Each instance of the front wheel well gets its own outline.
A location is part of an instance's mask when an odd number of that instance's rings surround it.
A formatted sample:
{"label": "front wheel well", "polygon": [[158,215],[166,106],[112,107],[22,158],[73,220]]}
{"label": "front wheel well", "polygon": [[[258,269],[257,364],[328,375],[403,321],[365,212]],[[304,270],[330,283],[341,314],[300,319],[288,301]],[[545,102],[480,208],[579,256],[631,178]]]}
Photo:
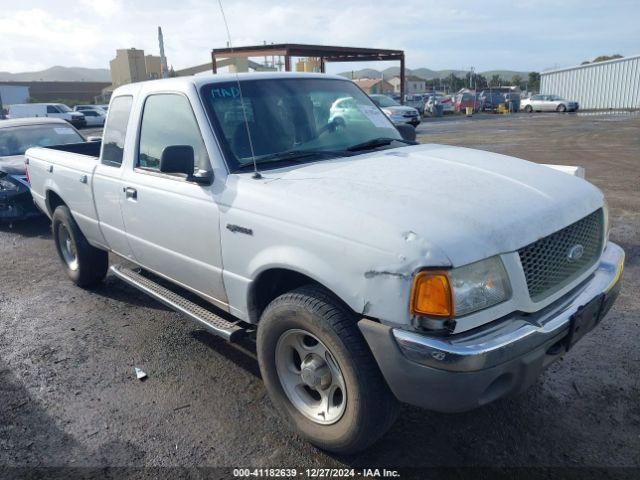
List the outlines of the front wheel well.
{"label": "front wheel well", "polygon": [[301,273],[283,268],[273,268],[260,273],[256,279],[251,284],[249,291],[249,298],[248,305],[250,322],[257,323],[264,310],[269,304],[273,300],[283,294],[305,285],[316,285],[323,288],[339,299],[331,290],[310,277]]}

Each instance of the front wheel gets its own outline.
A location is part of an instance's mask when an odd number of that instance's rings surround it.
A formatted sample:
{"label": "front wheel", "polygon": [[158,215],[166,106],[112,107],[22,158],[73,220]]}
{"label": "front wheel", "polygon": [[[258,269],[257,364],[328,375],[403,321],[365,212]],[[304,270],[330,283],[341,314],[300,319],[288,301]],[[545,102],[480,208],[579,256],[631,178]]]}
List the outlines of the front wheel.
{"label": "front wheel", "polygon": [[524,110],[526,113],[530,113],[534,110],[533,109],[531,105],[526,105],[528,106],[525,106]]}
{"label": "front wheel", "polygon": [[102,281],[106,275],[108,268],[108,253],[90,245],[73,218],[68,206],[62,205],[56,208],[52,217],[52,233],[58,254],[69,278],[77,285],[83,288],[91,287]]}
{"label": "front wheel", "polygon": [[320,448],[342,454],[353,453],[364,449],[383,435],[393,423],[397,415],[398,403],[386,384],[351,312],[326,290],[316,286],[305,286],[276,298],[265,310],[258,325],[257,350],[262,376],[272,402],[300,435]]}
{"label": "front wheel", "polygon": [[563,104],[559,105],[556,110],[558,111],[557,112],[563,113],[566,112],[566,106]]}

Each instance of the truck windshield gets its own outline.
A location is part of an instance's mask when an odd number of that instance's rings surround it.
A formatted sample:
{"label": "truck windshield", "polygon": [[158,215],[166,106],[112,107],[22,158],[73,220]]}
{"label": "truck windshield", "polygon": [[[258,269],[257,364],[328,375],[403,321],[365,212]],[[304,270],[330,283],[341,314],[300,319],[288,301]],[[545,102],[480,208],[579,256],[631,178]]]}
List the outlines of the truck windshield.
{"label": "truck windshield", "polygon": [[230,170],[237,171],[253,165],[253,158],[264,169],[269,162],[273,166],[277,160],[289,162],[322,160],[343,154],[354,154],[363,150],[362,144],[369,145],[373,148],[395,144],[402,146],[402,137],[387,118],[358,87],[348,80],[309,78],[280,78],[272,79],[241,80],[242,93],[236,81],[208,84],[201,89],[210,116],[225,151]]}
{"label": "truck windshield", "polygon": [[29,148],[37,146],[45,147],[49,146],[84,142],[84,139],[73,127],[62,124],[42,125],[30,125],[0,128],[0,157],[4,156],[21,155]]}

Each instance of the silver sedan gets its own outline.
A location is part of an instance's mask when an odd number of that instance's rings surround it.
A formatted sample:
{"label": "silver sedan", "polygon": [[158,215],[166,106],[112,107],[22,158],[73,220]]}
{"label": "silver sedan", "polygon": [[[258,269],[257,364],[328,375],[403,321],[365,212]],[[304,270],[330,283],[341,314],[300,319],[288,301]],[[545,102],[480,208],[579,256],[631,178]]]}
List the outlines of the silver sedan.
{"label": "silver sedan", "polygon": [[574,101],[570,101],[556,95],[544,95],[538,94],[522,100],[520,108],[526,112],[541,111],[555,111],[560,112],[573,111],[577,111],[579,107],[578,103]]}

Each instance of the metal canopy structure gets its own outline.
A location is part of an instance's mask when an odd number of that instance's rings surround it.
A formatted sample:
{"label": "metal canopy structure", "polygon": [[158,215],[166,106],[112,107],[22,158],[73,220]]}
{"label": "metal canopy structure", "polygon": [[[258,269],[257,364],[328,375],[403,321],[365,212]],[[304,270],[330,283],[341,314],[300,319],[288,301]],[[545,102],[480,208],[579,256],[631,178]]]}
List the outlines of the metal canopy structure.
{"label": "metal canopy structure", "polygon": [[284,57],[285,71],[291,71],[291,57],[311,57],[320,59],[320,70],[324,74],[326,62],[388,61],[400,61],[400,77],[401,99],[404,103],[405,83],[405,56],[404,51],[400,50],[331,46],[298,44],[273,44],[269,45],[262,45],[215,49],[212,50],[212,73],[217,73],[218,61],[222,59],[260,57],[275,56]]}

